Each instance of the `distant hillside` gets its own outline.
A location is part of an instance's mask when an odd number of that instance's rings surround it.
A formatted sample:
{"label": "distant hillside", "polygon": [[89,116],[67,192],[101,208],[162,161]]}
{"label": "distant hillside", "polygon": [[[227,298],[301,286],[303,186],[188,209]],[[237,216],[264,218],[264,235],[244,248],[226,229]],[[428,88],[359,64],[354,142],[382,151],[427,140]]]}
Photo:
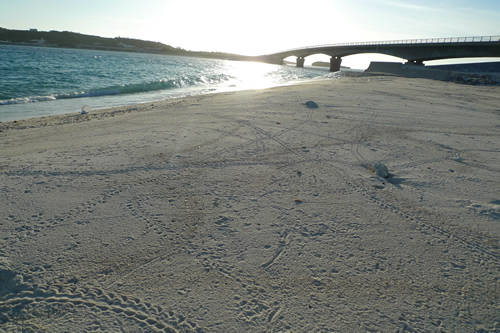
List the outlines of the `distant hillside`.
{"label": "distant hillside", "polygon": [[193,52],[156,42],[127,38],[118,37],[114,38],[108,38],[65,31],[62,32],[58,31],[37,31],[36,29],[24,30],[13,30],[0,28],[0,44],[10,44],[32,46],[90,49],[100,50],[154,53],[212,58],[238,60],[252,60],[252,57],[238,55],[219,52]]}

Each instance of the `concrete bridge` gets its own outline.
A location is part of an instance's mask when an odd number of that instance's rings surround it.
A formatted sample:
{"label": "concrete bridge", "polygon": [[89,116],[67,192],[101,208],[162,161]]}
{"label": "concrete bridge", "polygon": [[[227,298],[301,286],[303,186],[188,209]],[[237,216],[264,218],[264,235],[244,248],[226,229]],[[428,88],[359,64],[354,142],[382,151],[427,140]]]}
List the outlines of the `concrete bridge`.
{"label": "concrete bridge", "polygon": [[425,39],[401,40],[374,42],[334,44],[304,47],[256,57],[258,61],[277,64],[283,64],[283,60],[288,57],[293,56],[297,57],[297,67],[304,67],[305,57],[317,54],[324,54],[330,56],[330,71],[339,71],[343,56],[366,53],[378,53],[398,57],[406,60],[408,64],[423,65],[424,61],[456,58],[487,57],[500,57],[500,36],[481,36],[479,37],[467,37],[447,38]]}

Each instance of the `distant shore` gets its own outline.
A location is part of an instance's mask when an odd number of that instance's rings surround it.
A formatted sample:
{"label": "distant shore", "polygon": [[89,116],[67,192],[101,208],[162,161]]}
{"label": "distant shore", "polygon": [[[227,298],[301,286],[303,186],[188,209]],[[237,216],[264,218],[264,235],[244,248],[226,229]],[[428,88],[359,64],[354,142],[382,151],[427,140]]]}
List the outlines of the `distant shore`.
{"label": "distant shore", "polygon": [[13,30],[0,28],[0,45],[11,45],[41,47],[70,48],[107,51],[160,54],[185,56],[228,60],[247,61],[256,61],[256,57],[220,52],[189,51],[181,48],[177,48],[157,42],[118,37],[114,38],[107,38],[65,31],[38,31],[37,29],[25,30]]}
{"label": "distant shore", "polygon": [[26,43],[22,42],[16,43],[0,41],[0,45],[7,45],[31,47],[65,48],[72,49],[92,50],[101,51],[122,52],[139,53],[156,54],[192,57],[226,60],[243,61],[257,61],[256,57],[233,54],[218,52],[201,52],[196,51],[174,52],[167,52],[159,50],[149,49],[132,49],[120,47],[107,47],[87,45],[67,46],[62,46],[54,44],[48,44]]}

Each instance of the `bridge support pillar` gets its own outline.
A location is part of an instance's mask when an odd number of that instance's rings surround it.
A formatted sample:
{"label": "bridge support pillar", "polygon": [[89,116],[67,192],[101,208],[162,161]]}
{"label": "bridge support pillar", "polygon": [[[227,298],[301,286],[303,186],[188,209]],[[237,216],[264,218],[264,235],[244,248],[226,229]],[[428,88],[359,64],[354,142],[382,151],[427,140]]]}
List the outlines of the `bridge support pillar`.
{"label": "bridge support pillar", "polygon": [[297,67],[303,68],[304,66],[305,58],[303,57],[297,57],[296,66]]}
{"label": "bridge support pillar", "polygon": [[424,60],[408,60],[406,64],[421,66],[424,66],[423,61]]}
{"label": "bridge support pillar", "polygon": [[332,57],[330,60],[330,72],[335,72],[340,71],[340,70],[342,59],[341,57]]}

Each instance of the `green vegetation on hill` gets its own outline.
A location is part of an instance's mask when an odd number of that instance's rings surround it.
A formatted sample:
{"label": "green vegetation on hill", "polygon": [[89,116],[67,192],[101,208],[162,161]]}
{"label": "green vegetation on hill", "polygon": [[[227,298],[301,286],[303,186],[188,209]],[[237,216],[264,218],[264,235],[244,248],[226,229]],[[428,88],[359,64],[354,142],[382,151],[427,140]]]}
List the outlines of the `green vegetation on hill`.
{"label": "green vegetation on hill", "polygon": [[12,44],[32,46],[38,46],[68,48],[93,49],[99,50],[118,51],[153,53],[201,57],[236,60],[252,60],[252,57],[238,55],[219,52],[198,52],[188,51],[181,48],[177,48],[157,42],[148,41],[121,37],[112,38],[108,38],[65,31],[62,32],[58,31],[37,31],[36,29],[24,30],[13,30],[0,28],[0,44]]}

